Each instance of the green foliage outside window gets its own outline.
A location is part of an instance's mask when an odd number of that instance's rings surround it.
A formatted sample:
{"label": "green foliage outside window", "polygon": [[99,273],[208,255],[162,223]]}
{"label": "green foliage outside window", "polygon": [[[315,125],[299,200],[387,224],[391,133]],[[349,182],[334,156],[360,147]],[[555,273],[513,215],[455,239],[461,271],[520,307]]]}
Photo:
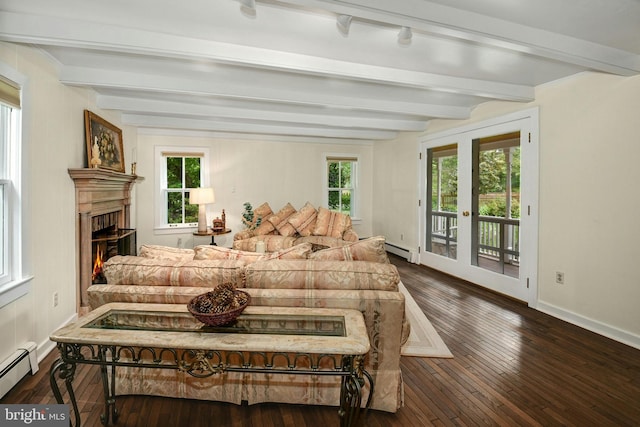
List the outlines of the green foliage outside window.
{"label": "green foliage outside window", "polygon": [[[442,167],[441,172],[441,198],[440,211],[447,212],[457,212],[457,187],[458,179],[457,175],[458,159],[457,155],[451,156],[443,157],[441,163]],[[439,163],[437,158],[433,159],[432,170],[432,209],[437,211],[437,199],[438,195],[437,188],[438,183]]]}
{"label": "green foliage outside window", "polygon": [[353,185],[352,182],[353,161],[330,161],[328,164],[328,209],[351,215],[351,205]]}
{"label": "green foliage outside window", "polygon": [[[506,160],[504,150],[500,149],[496,150],[488,150],[480,152],[480,194],[499,193],[504,193],[506,190],[506,176],[507,172],[506,165]],[[520,147],[512,149],[511,178],[511,183],[512,191],[518,192],[520,187]]]}
{"label": "green foliage outside window", "polygon": [[[504,198],[495,198],[497,199],[490,200],[481,204],[479,210],[479,214],[482,216],[490,216],[497,217],[506,218],[506,202]],[[511,206],[511,214],[510,218],[520,218],[520,204],[518,200],[512,197]]]}
{"label": "green foliage outside window", "polygon": [[[493,150],[484,150],[480,152],[479,167],[480,173],[479,177],[480,185],[479,194],[481,195],[480,199],[479,214],[485,216],[505,217],[506,209],[507,163],[504,149],[497,149]],[[447,212],[457,212],[457,176],[458,160],[457,155],[440,158],[441,162],[437,158],[433,158],[432,169],[432,208],[435,212],[438,207],[438,174],[440,174],[440,211]],[[519,194],[520,190],[520,147],[514,147],[511,151],[512,155],[511,170],[511,191],[513,195],[511,203],[511,218],[520,218]],[[441,170],[437,169],[441,166]]]}
{"label": "green foliage outside window", "polygon": [[189,190],[193,188],[199,188],[201,185],[200,157],[166,157],[167,167],[167,220],[169,224],[174,224],[193,223],[198,221],[198,205],[193,205],[189,204]]}
{"label": "green foliage outside window", "polygon": [[[479,165],[480,175],[479,174],[481,202],[479,207],[480,215],[506,218],[507,166],[507,161],[506,154],[504,149],[493,149],[480,151]],[[519,197],[520,189],[520,147],[515,147],[511,149],[512,162],[511,160],[511,193]],[[511,218],[520,218],[520,204],[517,198],[511,197]]]}

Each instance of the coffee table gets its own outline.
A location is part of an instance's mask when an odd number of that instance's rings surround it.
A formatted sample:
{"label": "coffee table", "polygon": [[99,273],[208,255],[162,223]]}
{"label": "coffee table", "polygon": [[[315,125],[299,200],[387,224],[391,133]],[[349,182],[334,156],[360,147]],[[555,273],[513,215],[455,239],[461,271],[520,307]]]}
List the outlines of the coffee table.
{"label": "coffee table", "polygon": [[[76,426],[82,425],[72,385],[77,364],[100,365],[106,410],[100,418],[105,425],[118,420],[115,390],[116,367],[123,366],[146,368],[174,369],[196,377],[206,377],[224,372],[266,372],[274,374],[332,375],[341,376],[341,395],[338,413],[343,427],[361,423],[364,414],[370,406],[374,385],[372,377],[364,368],[364,358],[370,346],[362,314],[358,310],[249,306],[233,325],[221,327],[204,326],[188,312],[186,305],[111,303],[100,307],[75,322],[57,330],[49,338],[57,344],[61,356],[52,365],[50,371],[51,387],[58,403],[64,403],[56,377],[64,380],[74,412]],[[368,399],[362,409],[362,392],[366,381],[369,388]],[[160,357],[169,353],[171,357]]]}

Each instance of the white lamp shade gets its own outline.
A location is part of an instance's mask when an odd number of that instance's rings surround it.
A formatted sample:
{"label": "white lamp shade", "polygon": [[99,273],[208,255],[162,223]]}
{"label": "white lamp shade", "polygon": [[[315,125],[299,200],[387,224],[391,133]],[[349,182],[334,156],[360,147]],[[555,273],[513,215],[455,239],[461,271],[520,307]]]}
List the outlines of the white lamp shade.
{"label": "white lamp shade", "polygon": [[215,202],[215,197],[213,188],[197,188],[190,190],[189,199],[189,204],[194,204],[201,205],[213,203]]}
{"label": "white lamp shade", "polygon": [[189,203],[193,205],[199,205],[198,218],[198,233],[207,233],[206,209],[205,205],[210,204],[215,202],[215,198],[213,188],[197,188],[191,190],[189,196]]}

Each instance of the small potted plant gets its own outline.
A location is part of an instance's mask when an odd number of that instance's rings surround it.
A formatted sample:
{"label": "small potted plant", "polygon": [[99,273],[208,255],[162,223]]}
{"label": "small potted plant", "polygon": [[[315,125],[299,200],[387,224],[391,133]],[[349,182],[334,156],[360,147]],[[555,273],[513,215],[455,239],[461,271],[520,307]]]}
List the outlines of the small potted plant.
{"label": "small potted plant", "polygon": [[261,223],[262,217],[258,216],[257,219],[253,209],[253,208],[250,202],[246,202],[243,204],[244,210],[242,216],[242,221],[245,227],[249,230],[253,230],[258,227]]}

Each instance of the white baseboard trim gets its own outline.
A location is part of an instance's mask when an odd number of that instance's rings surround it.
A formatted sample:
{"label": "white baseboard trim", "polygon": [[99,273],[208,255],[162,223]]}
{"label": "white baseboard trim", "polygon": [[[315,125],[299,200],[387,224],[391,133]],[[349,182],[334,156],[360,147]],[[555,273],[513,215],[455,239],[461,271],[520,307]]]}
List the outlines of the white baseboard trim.
{"label": "white baseboard trim", "polygon": [[630,346],[635,348],[640,349],[640,336],[611,326],[580,315],[541,301],[538,301],[536,309],[542,312],[593,332]]}
{"label": "white baseboard trim", "polygon": [[[41,363],[44,358],[52,351],[56,349],[56,343],[48,339],[40,343],[37,348],[38,363]],[[51,332],[53,332],[60,328],[69,324],[77,320],[78,320],[78,315],[76,312],[60,325],[52,330]]]}

